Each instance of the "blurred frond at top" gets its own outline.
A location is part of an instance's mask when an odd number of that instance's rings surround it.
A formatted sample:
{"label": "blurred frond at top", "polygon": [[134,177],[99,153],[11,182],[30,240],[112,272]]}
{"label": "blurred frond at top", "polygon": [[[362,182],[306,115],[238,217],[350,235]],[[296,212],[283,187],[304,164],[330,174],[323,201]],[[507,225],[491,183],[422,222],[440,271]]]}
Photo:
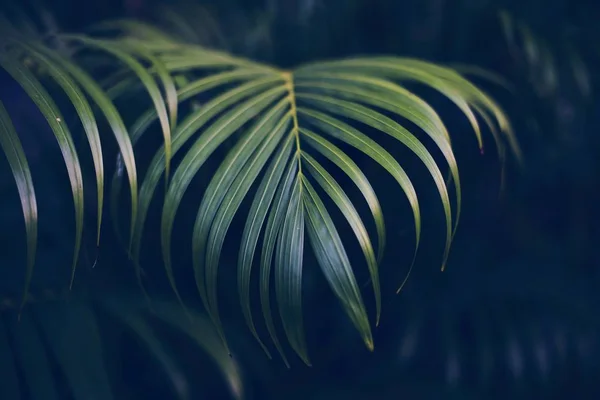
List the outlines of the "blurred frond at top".
{"label": "blurred frond at top", "polygon": [[221,25],[217,18],[216,13],[207,6],[195,1],[187,0],[179,0],[168,4],[160,4],[153,9],[152,19],[166,31],[175,33],[177,38],[192,44],[207,45],[217,48],[224,49],[228,49],[228,42],[226,37],[224,37]]}
{"label": "blurred frond at top", "polygon": [[154,5],[147,4],[144,8],[136,11],[135,15],[140,19],[150,23],[181,42],[209,47],[239,54],[252,55],[271,51],[273,25],[278,13],[270,7],[264,10],[234,1],[223,1],[218,4],[213,4],[191,0],[176,0],[169,2],[159,2]]}
{"label": "blurred frond at top", "polygon": [[506,41],[511,55],[521,68],[526,69],[529,78],[540,97],[556,96],[561,84],[569,84],[574,83],[581,97],[588,97],[592,92],[589,72],[580,55],[572,45],[566,45],[562,46],[558,43],[549,44],[545,39],[534,33],[529,25],[512,17],[507,11],[502,11],[499,15]]}

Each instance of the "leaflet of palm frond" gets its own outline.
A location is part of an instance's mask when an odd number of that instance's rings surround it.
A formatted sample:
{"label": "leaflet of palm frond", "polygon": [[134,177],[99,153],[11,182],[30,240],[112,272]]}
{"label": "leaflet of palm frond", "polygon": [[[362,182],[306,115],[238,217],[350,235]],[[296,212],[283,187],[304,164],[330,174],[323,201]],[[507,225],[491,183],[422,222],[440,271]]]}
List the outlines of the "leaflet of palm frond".
{"label": "leaflet of palm frond", "polygon": [[450,169],[450,172],[455,184],[457,213],[454,228],[456,229],[460,215],[461,199],[460,180],[456,163],[451,147],[450,138],[446,129],[439,116],[426,102],[399,86],[387,80],[368,78],[356,75],[332,74],[315,74],[314,78],[325,80],[321,81],[301,81],[296,85],[300,88],[304,88],[309,91],[323,91],[343,98],[386,110],[405,118],[426,132],[436,144],[443,154]]}
{"label": "leaflet of palm frond", "polygon": [[449,68],[410,58],[392,57],[372,57],[316,63],[299,68],[298,73],[309,72],[332,72],[337,73],[350,71],[364,76],[383,77],[401,80],[412,80],[433,88],[446,96],[465,114],[472,126],[477,136],[480,147],[483,146],[478,122],[475,115],[471,109],[471,105],[479,105],[490,112],[518,160],[522,160],[521,152],[509,121],[501,107],[489,96],[455,71]]}
{"label": "leaflet of palm frond", "polygon": [[7,71],[11,76],[23,89],[34,102],[44,116],[48,124],[55,135],[60,147],[68,171],[75,207],[76,233],[73,265],[72,269],[73,273],[71,281],[73,280],[79,254],[83,229],[83,182],[81,168],[69,128],[63,123],[64,118],[50,95],[34,75],[25,68],[16,60],[6,53],[0,53],[0,67]]}
{"label": "leaflet of palm frond", "polygon": [[18,190],[24,216],[27,240],[27,255],[26,272],[24,293],[22,303],[23,305],[26,300],[29,287],[32,278],[37,246],[37,202],[32,180],[30,169],[23,149],[9,115],[2,102],[0,102],[0,145],[7,158],[17,185]]}
{"label": "leaflet of palm frond", "polygon": [[[231,90],[220,96],[191,115],[180,124],[174,134],[173,147],[175,152],[179,150],[184,143],[191,138],[193,134],[209,120],[219,113],[222,109],[257,90],[271,86],[277,81],[274,77],[255,81]],[[163,255],[168,276],[174,290],[176,290],[175,282],[173,277],[169,251],[170,243],[170,232],[173,224],[169,224],[176,211],[176,206],[170,211],[170,201],[178,204],[183,193],[180,188],[185,188],[193,178],[193,174],[188,174],[185,181],[180,176],[184,169],[180,168],[186,160],[185,157],[175,173],[174,179],[171,183],[165,199],[165,211],[163,215]],[[144,219],[154,191],[163,171],[162,160],[164,156],[164,151],[159,151],[153,159],[142,185],[140,203],[141,214],[137,224],[133,252],[135,260],[139,256],[140,242],[143,227]],[[211,134],[207,132],[201,136],[187,155],[187,159],[193,160],[197,154],[200,158],[195,167],[197,171],[207,156],[235,130],[232,125],[228,131],[213,130]],[[242,125],[242,120],[232,120],[233,124]],[[176,195],[176,199],[170,200]]]}
{"label": "leaflet of palm frond", "polygon": [[286,209],[285,205],[289,202],[293,183],[296,176],[299,165],[295,160],[287,158],[282,161],[288,163],[283,179],[278,186],[265,230],[261,255],[260,286],[260,294],[261,306],[267,329],[271,337],[285,364],[289,369],[289,363],[285,354],[282,349],[277,336],[273,320],[270,301],[271,271],[277,238],[280,232],[285,216]]}
{"label": "leaflet of palm frond", "polygon": [[38,63],[42,65],[48,73],[59,85],[64,91],[75,108],[86,134],[92,154],[96,174],[97,196],[98,207],[97,216],[97,228],[96,243],[99,244],[101,228],[103,205],[104,181],[104,170],[102,156],[102,151],[97,123],[92,109],[83,92],[72,78],[46,55],[48,50],[42,46],[34,44],[32,45],[19,40],[16,44]]}
{"label": "leaflet of palm frond", "polygon": [[168,178],[170,169],[171,149],[171,128],[176,123],[172,118],[169,123],[169,116],[165,105],[166,103],[156,82],[152,76],[142,64],[137,60],[136,54],[151,60],[160,78],[170,99],[171,117],[176,119],[176,106],[173,102],[173,93],[174,89],[172,80],[163,64],[141,45],[137,45],[133,42],[126,43],[119,41],[111,41],[94,39],[81,35],[62,35],[61,37],[66,40],[70,40],[83,43],[85,46],[107,52],[129,67],[146,89],[152,100],[160,121],[164,139],[166,156],[165,160],[166,168],[166,178]]}

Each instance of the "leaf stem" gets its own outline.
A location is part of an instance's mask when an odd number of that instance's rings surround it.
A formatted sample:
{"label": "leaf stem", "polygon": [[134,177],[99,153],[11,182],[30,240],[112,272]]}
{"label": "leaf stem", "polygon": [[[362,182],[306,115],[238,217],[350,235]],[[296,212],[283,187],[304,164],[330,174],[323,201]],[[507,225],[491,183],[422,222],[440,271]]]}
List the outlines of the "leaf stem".
{"label": "leaf stem", "polygon": [[289,71],[282,72],[285,85],[289,93],[288,97],[290,104],[292,119],[293,123],[292,132],[294,134],[296,143],[296,152],[295,156],[298,161],[298,175],[302,176],[301,154],[300,139],[299,127],[297,114],[296,98],[294,89],[293,76],[293,72]]}

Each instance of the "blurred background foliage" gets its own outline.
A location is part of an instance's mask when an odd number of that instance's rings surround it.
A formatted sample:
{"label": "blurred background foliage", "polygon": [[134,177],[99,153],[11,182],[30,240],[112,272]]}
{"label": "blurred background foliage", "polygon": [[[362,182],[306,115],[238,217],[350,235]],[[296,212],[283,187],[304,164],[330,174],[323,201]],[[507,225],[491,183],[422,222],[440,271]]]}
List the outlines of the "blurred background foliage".
{"label": "blurred background foliage", "polygon": [[[446,271],[437,270],[441,241],[432,228],[444,217],[433,212],[423,222],[423,247],[410,280],[398,297],[394,293],[409,264],[411,223],[405,211],[395,207],[399,193],[380,190],[390,186],[385,177],[372,181],[389,221],[389,246],[382,265],[383,317],[375,332],[375,353],[368,353],[316,269],[306,268],[304,300],[312,368],[293,362],[289,371],[277,357],[269,361],[245,327],[239,311],[237,295],[223,296],[223,314],[233,355],[230,359],[214,341],[210,325],[190,335],[184,317],[175,323],[160,317],[181,318],[163,276],[156,218],[149,224],[144,257],[144,282],[153,298],[164,300],[168,310],[148,310],[126,255],[108,228],[99,254],[89,231],[74,290],[68,291],[73,228],[68,183],[53,137],[16,85],[0,72],[1,95],[20,133],[32,167],[40,204],[40,247],[30,302],[17,324],[17,311],[23,285],[24,237],[18,197],[5,159],[0,159],[0,388],[0,394],[21,392],[25,398],[154,399],[185,398],[324,399],[341,395],[349,399],[401,398],[412,399],[595,399],[600,398],[600,293],[600,269],[596,248],[600,242],[598,202],[600,198],[599,137],[600,3],[591,1],[539,0],[251,0],[189,1],[111,0],[82,2],[57,0],[5,3],[9,14],[27,16],[44,30],[82,31],[105,18],[139,17],[157,23],[182,38],[285,67],[312,60],[363,54],[390,54],[414,56],[463,68],[507,110],[523,148],[525,168],[518,171],[510,161],[503,170],[487,131],[485,152],[480,156],[472,135],[454,135],[464,194],[464,210]],[[419,93],[438,109],[451,131],[468,130],[468,123],[442,99],[428,92]],[[28,361],[37,345],[56,374],[52,383],[37,381]],[[235,286],[235,272],[223,271],[221,291]],[[37,391],[52,384],[58,397],[37,397]],[[482,74],[480,67],[501,77],[508,85]],[[202,311],[189,284],[186,297]],[[15,380],[4,360],[16,360]],[[236,252],[225,253],[224,263],[235,263]],[[138,112],[135,92],[126,102]],[[233,230],[243,230],[242,221],[234,222]]]}

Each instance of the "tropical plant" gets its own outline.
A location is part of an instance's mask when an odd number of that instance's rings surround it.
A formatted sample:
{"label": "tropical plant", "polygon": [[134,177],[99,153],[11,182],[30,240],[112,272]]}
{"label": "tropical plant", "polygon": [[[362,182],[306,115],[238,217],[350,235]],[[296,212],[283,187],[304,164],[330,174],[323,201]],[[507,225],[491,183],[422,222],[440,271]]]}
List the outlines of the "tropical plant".
{"label": "tropical plant", "polygon": [[[68,172],[74,204],[76,227],[71,285],[75,276],[84,227],[84,191],[81,152],[74,144],[72,129],[55,99],[65,93],[83,128],[93,159],[96,188],[97,216],[96,240],[99,244],[105,191],[104,148],[98,117],[107,121],[118,146],[118,161],[110,194],[114,211],[125,183],[130,191],[130,226],[124,237],[134,263],[138,280],[142,282],[142,238],[150,206],[162,181],[166,184],[161,217],[161,246],[168,281],[183,306],[173,271],[171,245],[174,222],[183,198],[206,161],[228,145],[223,158],[211,175],[196,214],[192,237],[192,260],[195,282],[205,308],[225,342],[218,304],[217,281],[224,241],[244,199],[252,197],[240,243],[237,270],[239,299],[247,325],[260,343],[250,308],[252,266],[260,258],[260,297],[267,330],[287,365],[287,358],[278,339],[270,305],[271,273],[283,328],[290,345],[305,363],[310,364],[304,333],[301,299],[305,232],[323,274],[368,348],[373,349],[371,326],[361,292],[339,230],[349,225],[365,257],[375,300],[375,325],[380,320],[381,308],[378,265],[388,242],[382,209],[368,178],[350,154],[361,153],[392,176],[408,200],[414,224],[414,255],[419,247],[421,232],[421,207],[411,178],[405,169],[408,162],[394,155],[398,151],[383,145],[385,134],[402,144],[423,164],[434,183],[443,208],[445,241],[441,262],[444,267],[461,211],[461,187],[457,164],[448,129],[436,111],[406,85],[414,83],[431,88],[448,98],[466,117],[483,148],[479,117],[489,128],[501,153],[507,144],[520,156],[508,119],[496,102],[454,69],[420,60],[389,56],[351,58],[309,63],[288,71],[182,41],[150,25],[131,20],[111,22],[98,26],[95,35],[58,34],[48,38],[24,34],[7,20],[2,20],[0,66],[18,83],[43,114],[58,143]],[[1,143],[19,190],[27,233],[26,281],[22,304],[26,303],[35,263],[38,215],[35,188],[19,136],[4,105],[0,103]],[[142,181],[138,177],[138,159],[133,149],[154,122],[159,122],[164,143],[154,154]],[[141,90],[154,104],[128,127],[114,101]],[[370,210],[363,214],[339,181],[344,174],[353,182]],[[339,210],[348,224],[334,220],[332,204]],[[364,221],[372,220],[375,228],[373,233]]]}

